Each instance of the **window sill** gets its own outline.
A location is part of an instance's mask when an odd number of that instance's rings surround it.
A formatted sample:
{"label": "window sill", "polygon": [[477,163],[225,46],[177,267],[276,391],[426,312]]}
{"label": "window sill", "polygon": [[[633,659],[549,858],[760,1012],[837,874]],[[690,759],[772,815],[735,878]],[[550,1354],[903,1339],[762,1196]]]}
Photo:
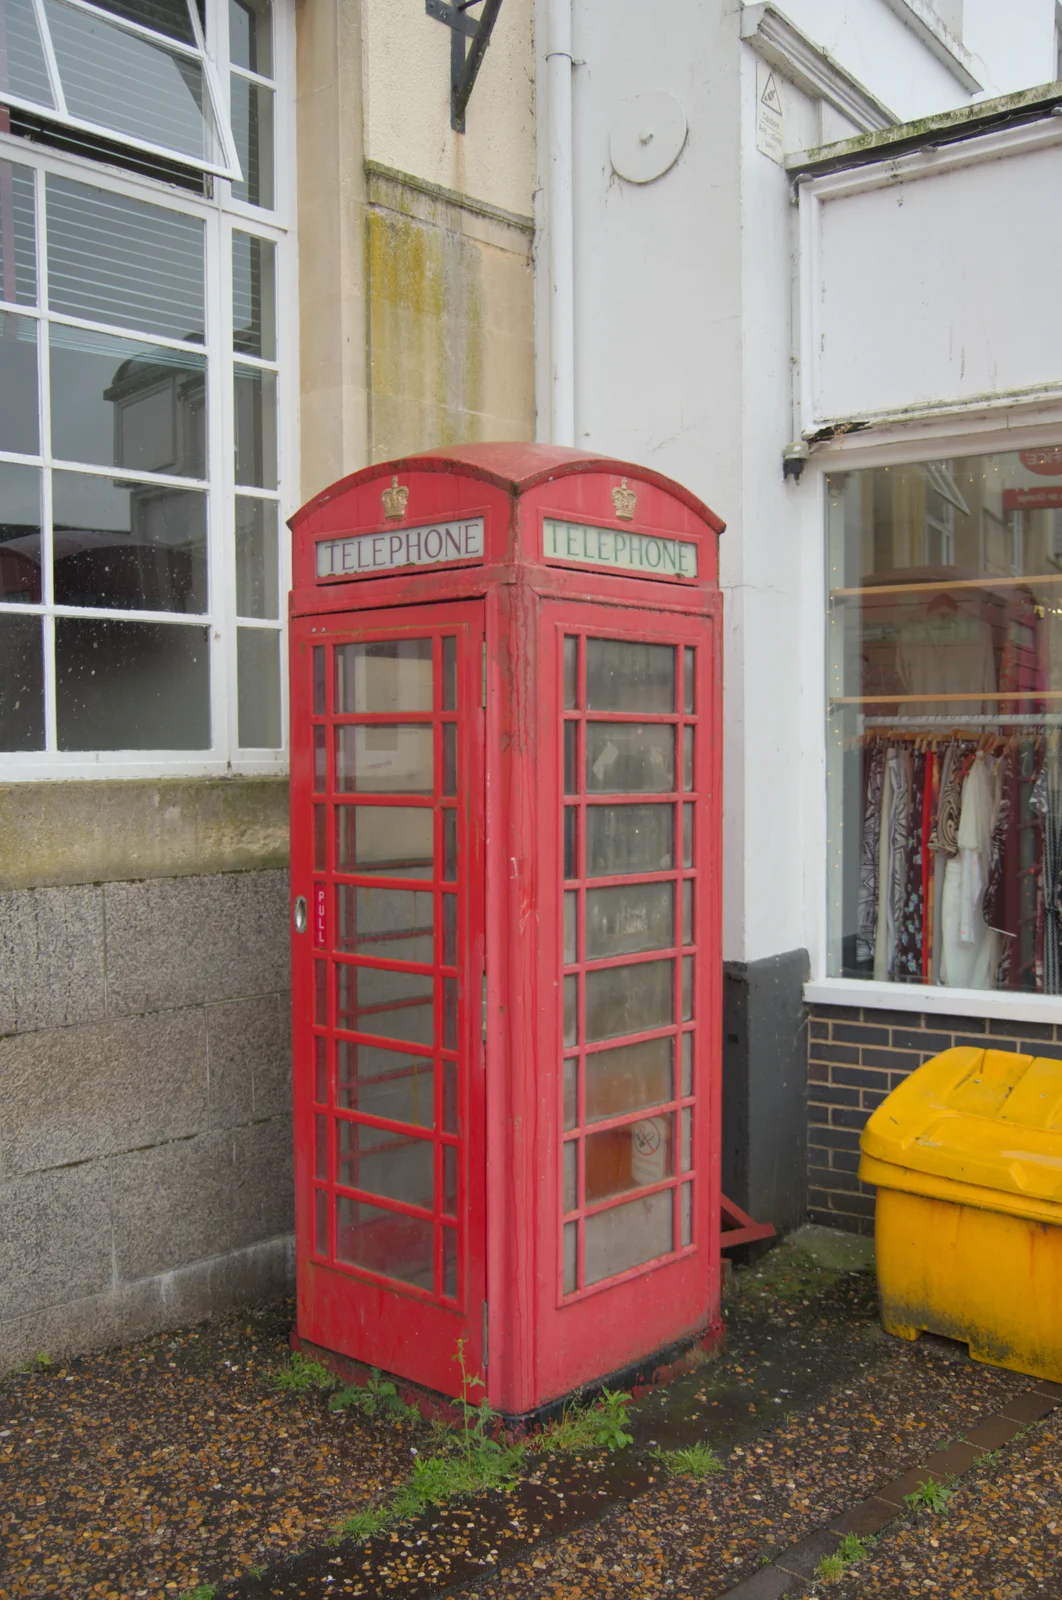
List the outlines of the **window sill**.
{"label": "window sill", "polygon": [[1015,1022],[1062,1023],[1062,996],[1040,995],[901,984],[850,979],[827,978],[807,982],[804,986],[804,1000],[810,1004],[838,1005],[935,1015],[998,1018]]}

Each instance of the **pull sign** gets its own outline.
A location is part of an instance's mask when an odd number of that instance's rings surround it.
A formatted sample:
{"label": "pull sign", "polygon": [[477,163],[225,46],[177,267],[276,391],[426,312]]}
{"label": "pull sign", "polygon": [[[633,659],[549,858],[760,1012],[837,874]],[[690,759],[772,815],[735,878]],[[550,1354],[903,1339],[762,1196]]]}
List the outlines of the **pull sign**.
{"label": "pull sign", "polygon": [[326,943],[326,888],[324,884],[317,884],[315,888],[314,907],[314,946],[323,947]]}

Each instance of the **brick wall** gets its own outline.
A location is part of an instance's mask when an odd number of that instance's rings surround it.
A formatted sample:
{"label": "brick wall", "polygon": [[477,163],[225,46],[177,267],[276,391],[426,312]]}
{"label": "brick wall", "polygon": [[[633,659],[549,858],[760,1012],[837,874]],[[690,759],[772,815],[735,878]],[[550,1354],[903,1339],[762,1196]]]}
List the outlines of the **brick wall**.
{"label": "brick wall", "polygon": [[1011,1050],[1062,1059],[1062,1025],[1037,1024],[837,1006],[817,1006],[810,1009],[808,1087],[808,1221],[868,1234],[873,1230],[874,1188],[858,1182],[859,1135],[871,1112],[915,1069],[943,1050],[960,1045]]}

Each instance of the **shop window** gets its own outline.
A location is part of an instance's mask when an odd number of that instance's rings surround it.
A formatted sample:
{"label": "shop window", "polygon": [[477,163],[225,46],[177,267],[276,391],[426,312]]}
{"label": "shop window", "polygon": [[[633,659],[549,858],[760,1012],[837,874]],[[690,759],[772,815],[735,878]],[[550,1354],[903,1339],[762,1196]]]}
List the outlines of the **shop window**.
{"label": "shop window", "polygon": [[832,474],[828,480],[830,975],[967,989],[1060,993],[1062,986],[1062,561],[1058,546],[1062,505],[1062,446]]}

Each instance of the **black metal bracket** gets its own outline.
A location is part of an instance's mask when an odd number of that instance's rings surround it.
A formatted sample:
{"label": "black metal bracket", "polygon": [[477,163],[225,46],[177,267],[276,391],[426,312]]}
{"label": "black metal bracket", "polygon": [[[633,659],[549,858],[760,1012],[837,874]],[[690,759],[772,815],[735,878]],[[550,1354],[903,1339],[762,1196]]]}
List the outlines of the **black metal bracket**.
{"label": "black metal bracket", "polygon": [[[483,0],[483,10],[478,18],[468,14],[471,6],[480,4],[482,0],[425,0],[426,13],[451,28],[451,128],[464,134],[466,108],[503,0]],[[466,56],[466,39],[471,39],[471,44]]]}

